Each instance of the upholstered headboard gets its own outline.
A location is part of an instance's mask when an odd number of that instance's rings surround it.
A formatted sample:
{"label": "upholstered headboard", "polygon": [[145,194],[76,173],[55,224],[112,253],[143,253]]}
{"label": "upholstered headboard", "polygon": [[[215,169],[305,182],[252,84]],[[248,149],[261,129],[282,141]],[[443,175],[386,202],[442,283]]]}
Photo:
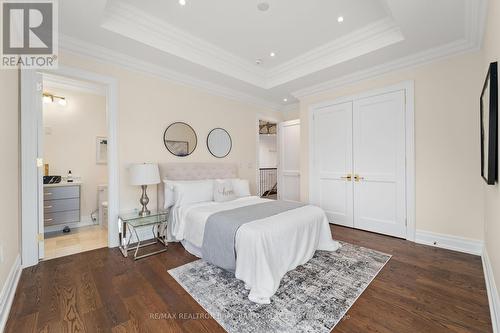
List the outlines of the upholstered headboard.
{"label": "upholstered headboard", "polygon": [[174,180],[192,180],[215,179],[238,178],[238,165],[233,163],[166,163],[164,164],[159,164],[160,176],[162,181],[157,187],[158,191],[157,196],[157,207],[162,208],[164,204],[164,197],[165,193],[163,179]]}

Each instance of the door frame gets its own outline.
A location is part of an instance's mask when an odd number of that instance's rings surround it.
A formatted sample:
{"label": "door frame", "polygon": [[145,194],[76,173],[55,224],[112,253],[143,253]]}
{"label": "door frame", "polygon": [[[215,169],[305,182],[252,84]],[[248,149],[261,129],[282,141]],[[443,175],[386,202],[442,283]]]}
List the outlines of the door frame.
{"label": "door frame", "polygon": [[415,136],[415,111],[414,80],[408,80],[392,85],[352,95],[344,96],[328,101],[315,104],[310,106],[308,112],[308,126],[309,170],[308,174],[309,180],[309,199],[316,189],[313,181],[314,161],[314,122],[313,117],[316,111],[333,105],[340,104],[358,99],[366,98],[402,90],[405,91],[405,142],[406,164],[406,177],[405,181],[406,197],[406,240],[415,241],[416,227],[416,199]]}
{"label": "door frame", "polygon": [[[43,218],[38,212],[39,205],[43,199],[38,193],[38,180],[34,174],[38,172],[37,163],[37,149],[38,140],[35,129],[43,126],[36,113],[35,102],[39,95],[38,91],[33,92],[32,87],[36,86],[36,73],[53,74],[75,79],[90,81],[103,85],[106,91],[106,105],[108,140],[108,221],[117,221],[119,209],[119,186],[118,133],[118,84],[115,78],[76,68],[60,65],[58,69],[48,70],[21,70],[20,78],[21,122],[21,189],[22,209],[21,227],[22,267],[28,267],[38,264],[39,260],[38,245],[40,236],[39,231],[39,219]],[[108,248],[119,246],[118,235],[118,223],[108,223]]]}
{"label": "door frame", "polygon": [[[282,186],[284,179],[283,170],[282,165],[283,167],[284,153],[284,147],[283,136],[280,134],[277,137],[277,152],[278,156],[277,175],[278,197],[279,200],[282,200],[283,191],[279,190],[284,188]],[[277,124],[277,133],[280,133],[283,126],[294,126],[298,125],[300,128],[300,119],[293,119],[295,120],[284,121]],[[299,169],[298,175],[299,179],[299,198],[300,196],[300,180],[301,182],[300,175],[301,175],[300,170],[300,164]],[[299,153],[300,155],[300,147],[298,147]]]}

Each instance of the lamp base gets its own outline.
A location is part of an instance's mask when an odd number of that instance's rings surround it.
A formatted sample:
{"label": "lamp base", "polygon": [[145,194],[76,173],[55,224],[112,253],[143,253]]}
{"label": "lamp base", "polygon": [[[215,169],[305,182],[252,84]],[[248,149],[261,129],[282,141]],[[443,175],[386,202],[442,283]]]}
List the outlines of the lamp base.
{"label": "lamp base", "polygon": [[147,185],[143,185],[141,186],[142,190],[142,195],[140,199],[140,204],[141,202],[142,208],[140,212],[139,210],[139,216],[147,216],[151,214],[150,210],[147,209],[147,204],[149,203],[149,199],[146,192],[147,188]]}

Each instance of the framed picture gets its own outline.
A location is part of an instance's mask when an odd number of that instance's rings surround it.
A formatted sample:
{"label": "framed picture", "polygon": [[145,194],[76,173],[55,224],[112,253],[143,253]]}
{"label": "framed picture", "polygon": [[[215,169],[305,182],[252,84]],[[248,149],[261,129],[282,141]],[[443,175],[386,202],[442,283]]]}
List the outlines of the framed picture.
{"label": "framed picture", "polygon": [[481,96],[480,103],[481,140],[481,174],[488,185],[494,185],[498,179],[498,75],[497,62],[495,62],[490,64],[489,70],[484,84]]}
{"label": "framed picture", "polygon": [[107,164],[107,141],[108,141],[107,137],[97,137],[96,140],[96,163],[99,164]]}

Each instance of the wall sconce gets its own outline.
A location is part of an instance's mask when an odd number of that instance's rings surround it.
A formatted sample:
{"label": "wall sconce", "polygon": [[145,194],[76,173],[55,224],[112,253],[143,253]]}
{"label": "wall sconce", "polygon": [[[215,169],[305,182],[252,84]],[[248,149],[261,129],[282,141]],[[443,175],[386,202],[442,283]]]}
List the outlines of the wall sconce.
{"label": "wall sconce", "polygon": [[57,102],[58,104],[62,106],[66,106],[67,105],[67,101],[65,97],[53,95],[54,94],[44,93],[43,94],[43,102],[46,103],[53,103]]}

